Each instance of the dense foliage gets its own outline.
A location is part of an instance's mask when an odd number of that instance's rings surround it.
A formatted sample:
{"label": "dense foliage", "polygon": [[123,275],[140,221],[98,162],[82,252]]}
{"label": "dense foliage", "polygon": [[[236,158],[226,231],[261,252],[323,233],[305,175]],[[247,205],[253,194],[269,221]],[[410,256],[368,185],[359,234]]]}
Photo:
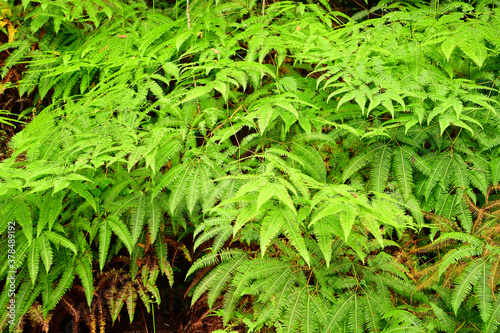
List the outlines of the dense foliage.
{"label": "dense foliage", "polygon": [[[156,281],[161,272],[174,284],[167,245],[174,240],[187,258],[196,257],[186,277],[192,284],[192,303],[206,293],[209,306],[221,301],[224,324],[242,318],[251,333],[273,326],[278,332],[468,332],[497,332],[500,322],[499,279],[500,147],[500,9],[498,1],[412,3],[384,1],[372,10],[349,17],[330,8],[327,0],[315,5],[283,1],[263,6],[262,2],[194,1],[156,7],[137,1],[25,1],[7,4],[10,14],[20,19],[13,40],[0,46],[11,52],[2,69],[3,76],[17,63],[27,65],[18,91],[33,98],[36,106],[23,112],[32,120],[9,142],[13,154],[0,164],[1,280],[9,272],[7,222],[17,222],[15,255],[17,323],[9,326],[7,312],[3,312],[0,327],[21,330],[28,320],[48,331],[54,310],[65,296],[65,307],[77,308],[67,290],[78,283],[86,299],[86,324],[92,332],[104,332],[125,308],[132,322],[137,301],[151,311],[161,300]],[[0,308],[5,309],[9,301],[7,283],[0,297]],[[195,236],[194,248],[189,251],[181,241]]]}

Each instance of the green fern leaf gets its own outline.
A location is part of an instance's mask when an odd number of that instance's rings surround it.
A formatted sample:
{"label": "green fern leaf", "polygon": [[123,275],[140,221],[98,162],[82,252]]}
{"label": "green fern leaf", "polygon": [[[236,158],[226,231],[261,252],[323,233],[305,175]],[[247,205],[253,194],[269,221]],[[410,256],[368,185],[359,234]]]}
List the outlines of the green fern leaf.
{"label": "green fern leaf", "polygon": [[37,239],[39,243],[40,254],[42,261],[44,264],[46,273],[48,273],[51,266],[52,266],[53,260],[53,254],[51,246],[49,241],[46,237],[45,234]]}
{"label": "green fern leaf", "polygon": [[101,223],[99,233],[99,265],[101,273],[105,265],[108,254],[109,249],[111,242],[111,235],[112,233],[109,224],[108,220],[104,219]]}
{"label": "green fern leaf", "polygon": [[79,277],[84,289],[88,306],[90,307],[92,301],[94,290],[93,283],[92,266],[92,262],[91,258],[89,254],[85,254],[85,255],[76,259],[75,264],[75,270]]}
{"label": "green fern leaf", "polygon": [[310,265],[310,259],[309,252],[307,249],[299,227],[299,222],[296,217],[294,217],[292,213],[288,210],[282,210],[283,224],[283,231],[294,247],[299,253],[303,259],[304,259],[308,266]]}
{"label": "green fern leaf", "polygon": [[15,207],[15,215],[17,219],[22,228],[24,234],[30,245],[33,240],[33,225],[31,212],[30,208],[26,203],[23,196],[19,196],[14,199]]}
{"label": "green fern leaf", "polygon": [[152,192],[152,199],[154,199],[162,189],[169,185],[173,182],[179,177],[182,172],[186,173],[187,172],[187,168],[185,164],[180,164],[167,171],[166,173],[159,182]]}
{"label": "green fern leaf", "polygon": [[326,201],[324,205],[321,205],[319,209],[315,209],[316,212],[311,220],[310,224],[309,222],[309,227],[313,225],[319,220],[331,215],[337,216],[345,207],[345,202],[341,200],[329,200],[331,201]]}
{"label": "green fern leaf", "polygon": [[363,297],[362,300],[364,304],[365,321],[368,327],[371,332],[379,331],[381,328],[381,317],[380,313],[384,314],[386,311],[380,302],[377,300],[378,296],[370,293]]}
{"label": "green fern leaf", "polygon": [[208,290],[209,292],[208,303],[211,308],[217,298],[225,288],[229,280],[234,273],[237,268],[247,260],[247,255],[241,255],[243,256],[237,257],[230,261],[220,265],[215,269],[208,274],[197,286],[193,294],[192,299],[192,303],[193,305],[203,293]]}
{"label": "green fern leaf", "polygon": [[91,205],[95,212],[97,212],[97,207],[96,202],[94,197],[90,192],[83,188],[84,187],[80,184],[75,182],[71,182],[69,186],[72,190],[82,197]]}
{"label": "green fern leaf", "polygon": [[141,192],[137,195],[137,202],[136,207],[134,207],[130,221],[132,241],[131,246],[135,246],[140,236],[143,231],[143,226],[145,221],[145,217],[147,204],[147,198],[145,194]]}
{"label": "green fern leaf", "polygon": [[252,204],[241,210],[236,219],[233,230],[233,237],[235,237],[237,233],[246,223],[255,218],[258,214],[257,205],[253,204]]}
{"label": "green fern leaf", "polygon": [[383,317],[387,319],[392,317],[396,327],[394,328],[384,330],[384,332],[417,332],[422,333],[427,331],[422,328],[424,327],[421,320],[418,320],[416,316],[409,312],[404,310],[394,310],[385,314]]}
{"label": "green fern leaf", "polygon": [[449,167],[451,160],[448,156],[442,155],[436,158],[437,159],[433,165],[432,170],[428,178],[425,183],[424,188],[424,195],[426,199],[428,199],[432,191],[436,185],[438,181],[443,179],[443,175],[446,167],[446,161]]}
{"label": "green fern leaf", "polygon": [[491,266],[486,260],[481,267],[480,277],[474,286],[474,290],[478,298],[478,305],[483,322],[487,322],[491,313],[492,307],[492,291],[489,287],[489,283]]}
{"label": "green fern leaf", "polygon": [[296,332],[298,328],[302,312],[303,294],[304,289],[303,289],[289,296],[289,300],[290,302],[286,312],[286,317],[285,326],[288,333]]}
{"label": "green fern leaf", "polygon": [[471,264],[469,264],[465,272],[461,275],[459,279],[458,284],[453,291],[452,296],[451,305],[456,315],[459,308],[465,298],[470,292],[473,286],[480,277],[481,272],[484,268],[485,262],[481,259],[473,261]]}
{"label": "green fern leaf", "polygon": [[373,215],[369,214],[365,214],[361,219],[363,224],[372,234],[383,248],[384,246],[384,241],[382,235],[380,222],[379,224],[377,220]]}
{"label": "green fern leaf", "polygon": [[271,242],[278,234],[282,227],[284,223],[284,214],[289,211],[282,212],[282,210],[276,209],[272,209],[264,218],[262,221],[262,224],[260,232],[260,240],[261,256],[264,257],[267,248]]}
{"label": "green fern leaf", "polygon": [[396,177],[402,191],[404,198],[408,200],[412,196],[413,180],[412,169],[410,164],[411,156],[412,155],[408,156],[404,149],[400,147],[394,154],[394,165]]}
{"label": "green fern leaf", "polygon": [[458,206],[457,205],[458,213],[459,211],[458,216],[460,220],[462,228],[468,233],[470,233],[472,229],[473,222],[472,221],[472,215],[470,210],[467,204],[462,200]]}
{"label": "green fern leaf", "polygon": [[179,206],[183,199],[186,191],[193,172],[192,168],[186,167],[179,177],[175,184],[174,183],[173,188],[169,196],[169,209],[172,215]]}
{"label": "green fern leaf", "polygon": [[[201,235],[197,237],[194,243],[194,249],[196,250],[199,246],[205,242],[210,239],[219,237],[218,244],[222,246],[224,241],[228,239],[233,233],[233,227],[227,219],[220,219],[217,224],[212,226],[206,230]],[[216,251],[215,248],[213,243],[213,250]],[[225,239],[220,239],[221,236]],[[210,221],[215,221],[214,219]],[[222,240],[222,245],[221,243]]]}
{"label": "green fern leaf", "polygon": [[37,239],[31,244],[31,248],[28,253],[28,269],[33,286],[34,286],[36,282],[36,278],[38,274],[40,256],[39,249],[39,243],[38,239]]}
{"label": "green fern leaf", "polygon": [[168,261],[168,257],[167,244],[163,241],[162,237],[160,237],[155,245],[156,255],[158,259],[159,266],[162,273],[162,274],[166,275],[169,281],[170,286],[172,287],[174,280],[174,275],[172,267]]}
{"label": "green fern leaf", "polygon": [[350,331],[356,333],[363,333],[364,331],[364,324],[363,305],[358,295],[354,294],[352,305],[349,314],[348,319],[349,317],[349,323]]}
{"label": "green fern leaf", "polygon": [[329,267],[331,261],[332,253],[333,231],[332,233],[331,221],[328,219],[322,219],[313,225],[314,233],[319,247],[322,253],[326,263],[327,267]]}
{"label": "green fern leaf", "polygon": [[258,195],[257,202],[257,212],[261,207],[261,206],[273,196],[274,196],[288,207],[296,215],[296,210],[292,200],[285,186],[280,184],[275,183],[271,183],[262,188]]}
{"label": "green fern leaf", "polygon": [[359,211],[356,206],[353,205],[349,203],[346,203],[345,206],[344,210],[340,213],[339,218],[340,216],[340,223],[342,227],[344,234],[344,240],[347,242],[348,239],[353,226],[354,226],[355,221]]}
{"label": "green fern leaf", "polygon": [[350,160],[349,164],[347,166],[344,170],[343,175],[343,183],[363,167],[373,162],[374,156],[380,152],[386,145],[378,145],[378,146],[367,148],[368,152],[359,156],[357,156]]}
{"label": "green fern leaf", "polygon": [[203,166],[199,165],[195,168],[193,175],[190,180],[187,191],[186,196],[186,203],[189,213],[192,214],[195,206],[201,194],[199,188],[201,182],[200,181],[200,172]]}
{"label": "green fern leaf", "polygon": [[16,317],[15,327],[19,327],[25,314],[26,314],[31,306],[39,295],[42,290],[42,286],[40,285],[35,286],[34,288],[31,286],[29,281],[24,281],[26,282],[22,282],[16,294]]}
{"label": "green fern leaf", "polygon": [[438,320],[438,325],[444,332],[449,333],[454,333],[455,331],[455,326],[452,318],[443,310],[434,303],[432,301],[430,304],[432,308],[437,320]]}
{"label": "green fern leaf", "polygon": [[304,303],[301,315],[302,320],[301,331],[304,332],[318,332],[320,328],[319,322],[316,315],[317,307],[318,303],[310,292],[306,292],[304,296],[305,300],[303,300]]}
{"label": "green fern leaf", "polygon": [[374,157],[373,166],[372,165],[371,175],[372,189],[377,192],[383,193],[385,190],[392,158],[392,149],[389,145],[384,145],[377,153]]}
{"label": "green fern leaf", "polygon": [[352,305],[354,298],[354,294],[348,296],[344,294],[344,295],[339,298],[336,303],[330,311],[327,316],[326,327],[325,332],[335,332],[334,329],[336,327],[337,323],[344,319],[349,311]]}
{"label": "green fern leaf", "polygon": [[474,256],[478,255],[482,252],[480,248],[478,248],[471,246],[464,246],[458,249],[453,249],[447,252],[443,257],[439,264],[438,277],[439,277],[445,272],[448,267],[456,262],[461,260],[465,258],[470,258]]}
{"label": "green fern leaf", "polygon": [[294,275],[290,265],[280,262],[268,262],[272,265],[266,265],[266,263],[261,263],[252,276],[268,277],[264,281],[266,288],[260,297],[261,301],[265,303],[271,301],[275,298],[277,293],[279,293],[281,289],[286,287],[289,282],[294,280]]}
{"label": "green fern leaf", "polygon": [[484,326],[484,330],[481,331],[484,333],[496,333],[497,329],[500,324],[500,301],[498,301],[500,298],[500,294],[498,293],[494,296],[497,300],[496,304],[491,312],[489,319],[485,324]]}
{"label": "green fern leaf", "polygon": [[63,197],[59,194],[50,195],[49,193],[45,195],[45,199],[40,210],[41,210],[39,220],[37,227],[37,238],[40,234],[47,223],[49,224],[49,230],[51,230],[52,226],[60,212],[62,208],[62,201]]}
{"label": "green fern leaf", "polygon": [[500,182],[500,158],[497,158],[489,162],[489,164],[491,171],[492,184],[499,184]]}
{"label": "green fern leaf", "polygon": [[148,222],[148,227],[150,236],[150,240],[151,244],[154,244],[156,240],[160,228],[161,220],[161,208],[157,201],[162,200],[163,194],[159,194],[156,199],[151,199],[148,204],[147,211],[149,215]]}
{"label": "green fern leaf", "polygon": [[107,221],[111,229],[118,237],[121,240],[128,250],[130,254],[132,254],[133,246],[133,240],[129,230],[127,228],[125,224],[116,216],[107,216]]}
{"label": "green fern leaf", "polygon": [[50,231],[46,231],[42,234],[46,237],[53,243],[63,246],[72,251],[72,252],[76,254],[77,253],[77,249],[76,245],[65,237],[57,233]]}
{"label": "green fern leaf", "polygon": [[72,285],[75,276],[74,271],[74,266],[70,264],[66,265],[61,277],[58,280],[57,286],[52,292],[48,300],[48,304],[44,304],[44,308],[46,311],[50,311],[55,308],[55,307],[59,302],[66,292]]}

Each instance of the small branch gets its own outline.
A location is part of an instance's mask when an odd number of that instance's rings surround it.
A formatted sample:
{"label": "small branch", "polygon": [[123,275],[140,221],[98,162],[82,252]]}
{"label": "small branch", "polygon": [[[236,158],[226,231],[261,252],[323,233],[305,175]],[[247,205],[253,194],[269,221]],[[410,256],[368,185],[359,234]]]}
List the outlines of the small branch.
{"label": "small branch", "polygon": [[191,29],[191,23],[189,9],[189,0],[186,0],[187,2],[186,12],[187,16],[188,25],[188,29]]}
{"label": "small branch", "polygon": [[266,15],[265,14],[265,0],[262,0],[262,16]]}

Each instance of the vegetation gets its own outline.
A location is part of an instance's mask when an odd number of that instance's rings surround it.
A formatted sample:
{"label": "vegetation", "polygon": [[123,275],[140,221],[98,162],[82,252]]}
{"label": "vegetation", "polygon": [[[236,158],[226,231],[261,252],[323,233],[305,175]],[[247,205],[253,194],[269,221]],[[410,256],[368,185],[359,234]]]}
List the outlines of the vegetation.
{"label": "vegetation", "polygon": [[[316,3],[206,1],[148,4],[141,1],[72,1],[26,0],[5,2],[2,12],[3,28],[10,39],[0,49],[10,53],[1,70],[4,78],[14,66],[25,66],[22,80],[11,87],[35,102],[18,116],[29,123],[9,140],[10,154],[0,164],[0,279],[5,280],[10,270],[16,269],[16,324],[9,325],[8,311],[2,311],[0,326],[16,332],[29,325],[46,332],[57,323],[55,308],[65,307],[76,324],[85,324],[92,333],[108,330],[121,314],[132,322],[138,302],[151,312],[162,302],[157,279],[161,273],[174,285],[173,248],[193,263],[186,275],[193,304],[198,300],[221,309],[224,324],[244,323],[250,333],[270,329],[280,332],[497,332],[500,324],[500,254],[499,241],[500,197],[500,8],[497,0],[461,2],[383,1],[373,8],[350,16],[334,10],[326,0]],[[15,220],[15,268],[10,267],[8,225]],[[6,309],[10,300],[7,282],[0,296],[0,308]],[[0,121],[12,124],[10,111]],[[86,304],[77,301],[84,294]]]}

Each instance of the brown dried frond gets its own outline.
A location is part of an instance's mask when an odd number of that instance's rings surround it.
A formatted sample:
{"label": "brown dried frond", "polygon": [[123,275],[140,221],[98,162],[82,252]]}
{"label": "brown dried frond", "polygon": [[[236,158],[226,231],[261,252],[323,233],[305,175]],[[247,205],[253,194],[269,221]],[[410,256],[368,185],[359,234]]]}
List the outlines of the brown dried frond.
{"label": "brown dried frond", "polygon": [[456,231],[460,230],[456,222],[444,217],[443,217],[431,212],[423,212],[424,217],[433,220],[440,229],[442,231]]}
{"label": "brown dried frond", "polygon": [[61,300],[61,302],[64,307],[70,314],[74,319],[75,322],[78,322],[80,319],[80,315],[76,308],[74,303],[72,299],[70,299],[66,294]]}
{"label": "brown dried frond", "polygon": [[496,184],[498,185],[491,185],[488,189],[486,197],[486,201],[487,203],[489,202],[489,198],[491,194],[492,191],[500,191],[500,184]]}
{"label": "brown dried frond", "polygon": [[457,241],[453,239],[446,239],[441,241],[437,241],[431,244],[411,250],[410,253],[414,254],[415,253],[421,254],[422,253],[427,253],[433,251],[440,250],[440,249],[449,247],[455,244],[457,244]]}
{"label": "brown dried frond", "polygon": [[470,208],[473,214],[477,216],[478,212],[479,214],[480,209],[472,200],[470,197],[464,194],[464,197]]}
{"label": "brown dried frond", "polygon": [[48,314],[46,318],[44,318],[43,309],[42,305],[37,302],[34,302],[31,306],[28,311],[28,316],[36,328],[36,326],[41,327],[41,328],[43,332],[49,332],[49,323],[51,319],[52,315],[53,314]]}
{"label": "brown dried frond", "polygon": [[499,199],[489,203],[485,204],[481,209],[483,210],[490,211],[496,208],[500,208],[500,199]]}

